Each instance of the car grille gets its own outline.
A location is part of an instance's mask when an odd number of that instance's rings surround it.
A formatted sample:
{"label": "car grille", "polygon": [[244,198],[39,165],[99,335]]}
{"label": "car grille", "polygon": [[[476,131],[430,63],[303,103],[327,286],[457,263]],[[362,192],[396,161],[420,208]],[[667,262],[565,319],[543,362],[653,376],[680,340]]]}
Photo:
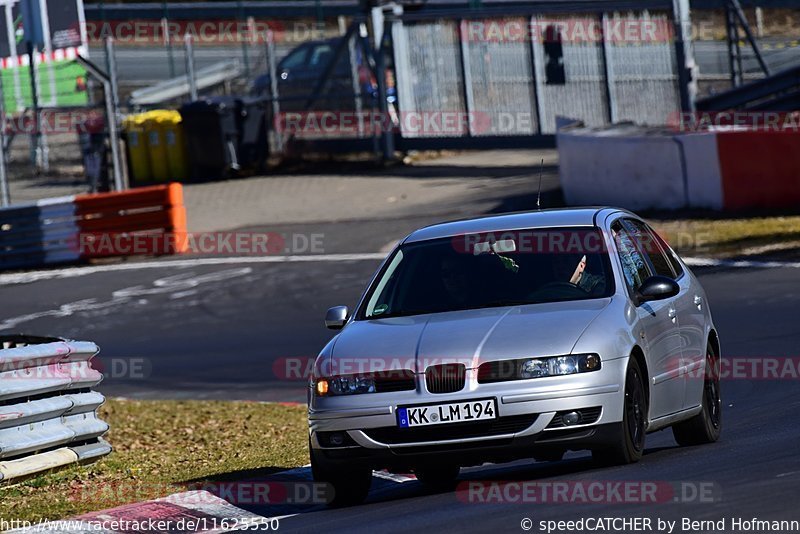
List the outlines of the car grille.
{"label": "car grille", "polygon": [[449,424],[436,426],[413,428],[383,427],[363,430],[364,433],[372,439],[382,443],[392,444],[421,443],[436,441],[455,440],[469,438],[495,436],[520,432],[528,428],[535,423],[538,415],[524,414],[526,415],[503,417],[488,421]]}
{"label": "car grille", "polygon": [[488,362],[481,365],[478,369],[478,382],[481,384],[502,382],[520,379],[519,370],[522,360],[503,360],[499,361]]}
{"label": "car grille", "polygon": [[377,393],[381,393],[403,391],[412,391],[416,389],[416,383],[413,371],[407,370],[402,370],[398,371],[387,371],[375,374],[375,388]]}
{"label": "car grille", "polygon": [[460,391],[464,388],[466,380],[466,366],[462,364],[446,364],[428,367],[426,371],[426,385],[429,392],[435,394],[440,394],[451,393]]}
{"label": "car grille", "polygon": [[593,424],[599,419],[602,409],[601,407],[594,407],[590,408],[587,408],[575,410],[570,410],[557,413],[547,428],[549,429],[558,428],[567,428],[568,425],[565,424],[562,419],[563,415],[573,412],[577,412],[581,415],[581,419],[579,425]]}

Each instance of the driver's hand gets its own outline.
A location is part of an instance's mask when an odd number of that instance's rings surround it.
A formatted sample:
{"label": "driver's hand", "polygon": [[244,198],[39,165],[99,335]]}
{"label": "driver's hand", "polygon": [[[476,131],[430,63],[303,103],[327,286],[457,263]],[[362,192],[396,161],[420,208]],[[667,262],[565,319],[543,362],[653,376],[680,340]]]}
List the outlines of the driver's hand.
{"label": "driver's hand", "polygon": [[584,255],[575,270],[573,275],[570,280],[570,283],[577,285],[581,278],[586,268],[587,257]]}

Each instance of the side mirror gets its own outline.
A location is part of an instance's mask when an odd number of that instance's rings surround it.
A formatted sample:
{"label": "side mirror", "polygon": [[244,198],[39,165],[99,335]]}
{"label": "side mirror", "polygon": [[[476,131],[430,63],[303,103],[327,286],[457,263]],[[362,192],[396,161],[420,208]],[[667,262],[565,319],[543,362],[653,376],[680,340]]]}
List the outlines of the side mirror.
{"label": "side mirror", "polygon": [[664,276],[652,276],[645,281],[639,289],[637,293],[637,297],[639,304],[646,302],[662,300],[676,296],[680,291],[680,287],[676,281]]}
{"label": "side mirror", "polygon": [[328,329],[335,330],[339,330],[343,328],[347,321],[350,314],[347,306],[338,306],[329,309],[326,314],[325,320],[325,324]]}

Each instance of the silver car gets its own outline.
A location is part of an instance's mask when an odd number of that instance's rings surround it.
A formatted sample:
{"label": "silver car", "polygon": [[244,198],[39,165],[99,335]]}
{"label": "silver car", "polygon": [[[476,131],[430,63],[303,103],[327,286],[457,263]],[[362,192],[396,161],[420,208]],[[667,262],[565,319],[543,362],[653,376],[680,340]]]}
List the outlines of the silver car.
{"label": "silver car", "polygon": [[330,309],[325,320],[328,328],[340,331],[318,355],[309,387],[310,452],[314,479],[334,486],[334,504],[355,504],[367,497],[373,468],[415,473],[421,482],[442,489],[454,484],[461,467],[526,458],[557,462],[567,450],[588,450],[602,464],[625,464],[641,460],[647,433],[670,427],[681,446],[715,442],[721,433],[721,410],[719,381],[720,345],[704,290],[682,260],[643,220],[628,211],[612,208],[583,208],[529,212],[439,224],[414,231],[386,258],[352,314],[345,306]]}

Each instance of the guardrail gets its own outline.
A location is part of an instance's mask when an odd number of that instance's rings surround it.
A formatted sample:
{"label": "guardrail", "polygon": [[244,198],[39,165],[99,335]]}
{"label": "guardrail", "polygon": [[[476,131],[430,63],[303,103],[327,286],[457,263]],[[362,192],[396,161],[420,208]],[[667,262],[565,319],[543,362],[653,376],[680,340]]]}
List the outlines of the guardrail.
{"label": "guardrail", "polygon": [[[117,256],[178,254],[186,251],[186,212],[183,202],[182,185],[175,184],[142,188],[123,192],[71,196],[44,200],[29,205],[0,209],[0,270],[25,268],[57,264],[76,263],[90,259]],[[132,243],[143,236],[152,238],[143,243]]]}
{"label": "guardrail", "polygon": [[[136,90],[132,92],[128,102],[133,107],[157,105],[172,100],[189,95],[191,90],[191,86],[188,75],[185,75],[161,82],[152,86]],[[244,73],[244,69],[237,59],[225,61],[197,70],[195,74],[197,90],[202,91],[224,83],[240,76]]]}
{"label": "guardrail", "polygon": [[89,463],[112,452],[112,447],[101,437],[109,430],[109,425],[98,418],[97,410],[105,401],[103,395],[92,390],[103,378],[102,374],[91,367],[90,362],[100,349],[94,343],[69,341],[61,339],[26,336],[0,336],[0,484],[75,463]]}

